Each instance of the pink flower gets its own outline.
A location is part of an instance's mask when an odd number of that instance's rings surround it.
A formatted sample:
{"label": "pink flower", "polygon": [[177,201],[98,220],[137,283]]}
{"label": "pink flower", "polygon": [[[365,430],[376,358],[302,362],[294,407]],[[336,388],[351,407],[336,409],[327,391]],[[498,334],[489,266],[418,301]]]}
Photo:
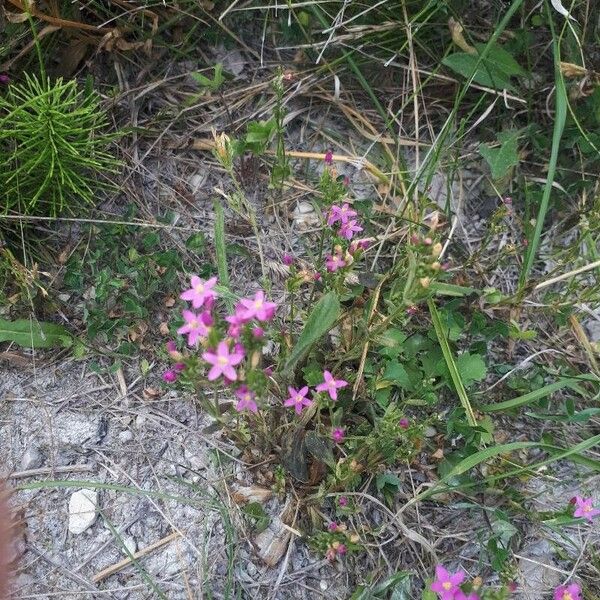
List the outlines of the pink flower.
{"label": "pink flower", "polygon": [[571,584],[567,586],[563,585],[556,588],[554,592],[554,600],[582,600],[581,591],[581,587],[577,584]]}
{"label": "pink flower", "polygon": [[331,522],[328,526],[328,530],[331,532],[333,532],[337,531],[338,527],[337,523],[335,522]]}
{"label": "pink flower", "polygon": [[576,507],[574,513],[574,517],[582,517],[592,522],[594,517],[600,514],[600,509],[593,508],[593,499],[592,497],[585,499],[579,496],[575,496],[575,505]]}
{"label": "pink flower", "polygon": [[268,321],[272,319],[275,313],[277,306],[276,304],[265,300],[264,291],[258,290],[253,299],[243,299],[240,301],[241,311],[242,309],[241,316],[248,320],[254,318],[260,321]]}
{"label": "pink flower", "polygon": [[293,407],[298,415],[302,412],[303,408],[312,405],[313,403],[310,399],[306,397],[309,390],[308,386],[305,386],[299,390],[298,390],[290,386],[288,388],[289,398],[284,401],[284,406],[289,407]]}
{"label": "pink flower", "polygon": [[321,278],[321,273],[317,272],[315,272],[313,276],[313,280],[315,281],[319,281]]}
{"label": "pink flower", "polygon": [[454,598],[454,600],[479,600],[479,596],[474,592],[468,593],[470,594],[466,594],[461,590],[460,589],[455,593]]}
{"label": "pink flower", "polygon": [[324,157],[324,161],[326,165],[332,165],[333,163],[333,153],[331,150],[327,150]]}
{"label": "pink flower", "polygon": [[354,234],[354,233],[358,232],[363,231],[362,227],[358,225],[356,220],[349,220],[340,226],[339,232],[341,236],[348,240],[351,240]]}
{"label": "pink flower", "polygon": [[344,442],[345,437],[345,432],[343,428],[337,427],[332,430],[332,438],[335,442],[339,444]]}
{"label": "pink flower", "polygon": [[207,337],[209,333],[209,325],[212,324],[212,318],[209,313],[197,314],[188,310],[183,310],[182,315],[185,322],[183,326],[178,329],[177,333],[181,335],[187,334],[188,337],[187,342],[189,346],[193,346],[197,345],[199,339]]}
{"label": "pink flower", "polygon": [[195,275],[191,277],[191,288],[183,292],[180,296],[180,298],[187,301],[191,301],[194,308],[201,308],[207,300],[217,298],[217,293],[213,288],[217,281],[217,277],[213,277],[205,281]]}
{"label": "pink flower", "polygon": [[337,554],[341,556],[345,555],[347,552],[347,548],[345,544],[340,543],[338,547],[337,548]]}
{"label": "pink flower", "polygon": [[293,264],[294,260],[293,256],[292,256],[289,254],[285,253],[282,258],[282,263],[287,266],[291,266]]}
{"label": "pink flower", "polygon": [[[370,240],[366,239],[356,240],[352,241],[350,245],[348,250],[350,254],[354,254],[359,250],[364,250],[368,249],[370,245]],[[341,233],[341,227],[340,230]]]}
{"label": "pink flower", "polygon": [[165,382],[168,383],[172,383],[176,381],[177,377],[177,373],[173,370],[168,370],[164,372],[162,377]]}
{"label": "pink flower", "polygon": [[409,426],[409,420],[406,418],[401,418],[399,422],[399,426],[403,429],[407,429]]}
{"label": "pink flower", "polygon": [[4,73],[0,73],[0,84],[5,85],[7,85],[9,82],[10,84],[10,78],[8,74]]}
{"label": "pink flower", "polygon": [[262,327],[257,326],[253,328],[252,329],[252,334],[255,338],[259,339],[263,337],[264,337],[264,331]]}
{"label": "pink flower", "polygon": [[339,497],[338,502],[339,506],[343,508],[344,507],[348,506],[349,502],[348,498],[344,496],[340,496],[342,497]]}
{"label": "pink flower", "polygon": [[240,412],[244,410],[248,410],[254,413],[256,413],[258,409],[255,400],[255,394],[245,385],[241,385],[235,392],[235,394],[238,399],[238,401],[235,407],[236,411]]}
{"label": "pink flower", "polygon": [[244,353],[236,349],[231,354],[227,341],[222,341],[218,344],[216,352],[207,351],[202,354],[202,358],[212,366],[208,374],[208,380],[212,381],[223,375],[231,381],[237,380],[237,373],[233,367],[239,364],[244,359]]}
{"label": "pink flower", "polygon": [[329,371],[325,370],[324,373],[324,382],[317,385],[315,389],[319,392],[327,392],[332,400],[337,400],[337,390],[347,386],[348,382],[344,380],[336,380]]}
{"label": "pink flower", "polygon": [[236,307],[236,312],[232,315],[226,316],[225,320],[230,324],[227,332],[229,336],[235,339],[239,338],[243,325],[247,323],[249,319],[247,319],[242,315],[242,311],[246,311],[241,306]]}
{"label": "pink flower", "polygon": [[341,207],[337,205],[332,205],[327,219],[327,225],[331,226],[339,221],[343,224],[347,223],[349,219],[356,216],[357,212],[351,208],[348,203],[344,203]]}
{"label": "pink flower", "polygon": [[459,585],[465,580],[465,572],[459,571],[453,574],[449,573],[441,564],[436,567],[436,580],[431,585],[431,590],[439,594],[441,600],[454,600],[455,594],[459,591]]}
{"label": "pink flower", "polygon": [[185,370],[186,366],[184,363],[179,363],[181,362],[173,364],[173,370],[177,373],[182,371]]}
{"label": "pink flower", "polygon": [[168,353],[172,353],[177,352],[177,348],[175,343],[173,340],[169,340],[166,344],[166,348]]}
{"label": "pink flower", "polygon": [[343,260],[342,256],[338,254],[327,256],[326,261],[326,267],[328,272],[334,272],[343,267],[346,266],[346,262]]}
{"label": "pink flower", "polygon": [[263,369],[263,373],[268,377],[270,377],[273,375],[273,371],[272,367],[267,367]]}

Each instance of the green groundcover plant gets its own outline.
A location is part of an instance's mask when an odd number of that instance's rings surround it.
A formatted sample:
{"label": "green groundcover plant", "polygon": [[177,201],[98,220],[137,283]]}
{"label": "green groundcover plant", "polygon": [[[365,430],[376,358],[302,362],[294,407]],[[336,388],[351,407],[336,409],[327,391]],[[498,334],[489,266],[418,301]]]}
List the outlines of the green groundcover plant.
{"label": "green groundcover plant", "polygon": [[117,161],[105,150],[114,136],[106,134],[107,116],[100,104],[100,98],[95,92],[81,87],[75,80],[64,81],[60,78],[53,81],[48,78],[25,74],[23,83],[8,83],[0,92],[0,167],[1,207],[3,212],[14,211],[22,215],[56,216],[65,212],[78,215],[84,206],[93,204],[97,187],[107,183],[101,181],[100,176],[116,169]]}

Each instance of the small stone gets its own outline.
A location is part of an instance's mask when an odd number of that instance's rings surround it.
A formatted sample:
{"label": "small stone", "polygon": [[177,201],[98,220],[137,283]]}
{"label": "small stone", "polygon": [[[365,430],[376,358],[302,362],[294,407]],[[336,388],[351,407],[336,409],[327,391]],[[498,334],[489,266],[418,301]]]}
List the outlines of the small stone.
{"label": "small stone", "polygon": [[71,533],[76,535],[82,533],[94,524],[97,516],[97,509],[98,493],[93,490],[83,489],[73,493],[69,501],[69,517],[68,528]]}
{"label": "small stone", "polygon": [[125,430],[121,432],[120,432],[118,436],[120,442],[123,443],[127,443],[133,440],[133,433],[129,430]]}
{"label": "small stone", "polygon": [[33,446],[29,446],[25,451],[22,457],[21,462],[21,470],[25,471],[37,468],[41,466],[43,462],[43,457],[39,449]]}
{"label": "small stone", "polygon": [[328,588],[328,584],[326,580],[322,579],[321,579],[319,583],[319,588],[320,586],[321,591],[326,591]]}
{"label": "small stone", "polygon": [[433,437],[438,434],[437,433],[436,429],[431,426],[427,426],[424,431],[425,438],[426,437]]}
{"label": "small stone", "polygon": [[254,577],[258,574],[258,570],[256,566],[251,562],[246,563],[246,571],[250,577]]}
{"label": "small stone", "polygon": [[308,214],[314,212],[314,208],[312,204],[309,202],[303,201],[298,203],[296,210],[294,212],[298,213],[299,214]]}
{"label": "small stone", "polygon": [[189,177],[188,182],[192,191],[192,193],[196,193],[202,186],[206,180],[206,175],[195,174]]}

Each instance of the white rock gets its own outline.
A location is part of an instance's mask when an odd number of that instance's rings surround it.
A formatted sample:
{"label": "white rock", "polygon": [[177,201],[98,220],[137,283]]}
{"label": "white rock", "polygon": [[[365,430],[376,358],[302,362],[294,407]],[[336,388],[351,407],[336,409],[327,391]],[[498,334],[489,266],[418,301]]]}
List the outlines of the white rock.
{"label": "white rock", "polygon": [[120,432],[118,436],[120,442],[122,443],[126,443],[132,441],[133,437],[133,433],[129,430],[125,430],[121,432]]}
{"label": "white rock", "polygon": [[319,583],[319,586],[322,591],[326,591],[328,588],[328,584],[326,580],[322,579],[321,579]]}
{"label": "white rock", "polygon": [[23,455],[21,461],[21,469],[24,471],[34,469],[39,467],[42,465],[43,459],[42,455],[38,449],[38,448],[31,446],[26,449]]}
{"label": "white rock", "polygon": [[190,176],[188,180],[189,185],[192,191],[192,193],[196,193],[202,186],[206,180],[207,175],[193,174],[195,175]]}
{"label": "white rock", "polygon": [[97,509],[98,493],[93,490],[84,489],[76,491],[72,494],[69,503],[69,517],[68,528],[71,533],[76,535],[80,534],[89,528],[95,522],[97,515]]}
{"label": "white rock", "polygon": [[313,205],[308,202],[304,201],[298,203],[292,214],[292,216],[297,226],[301,228],[306,228],[318,224],[319,221],[318,216],[314,209]]}
{"label": "white rock", "polygon": [[314,208],[312,204],[311,203],[306,201],[303,201],[298,203],[295,211],[294,212],[298,214],[308,214],[314,212]]}

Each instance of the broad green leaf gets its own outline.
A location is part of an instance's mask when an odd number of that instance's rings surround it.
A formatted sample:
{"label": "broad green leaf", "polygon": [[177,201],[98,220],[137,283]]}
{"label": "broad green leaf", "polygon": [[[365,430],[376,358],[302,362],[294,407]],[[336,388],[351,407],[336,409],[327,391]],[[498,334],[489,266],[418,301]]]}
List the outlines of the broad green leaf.
{"label": "broad green leaf", "polygon": [[251,502],[242,508],[242,512],[249,518],[253,520],[255,525],[255,532],[259,533],[265,530],[269,525],[271,520],[270,517],[259,502]]}
{"label": "broad green leaf", "polygon": [[430,287],[430,289],[439,295],[458,297],[462,297],[481,292],[475,288],[468,287],[442,282],[433,282]]}
{"label": "broad green leaf", "polygon": [[405,367],[397,361],[393,360],[388,363],[384,372],[383,377],[387,380],[404,389],[408,390],[412,390],[414,386],[411,381],[408,373]]}
{"label": "broad green leaf", "polygon": [[305,442],[306,448],[311,455],[318,460],[328,465],[330,468],[335,469],[335,458],[329,441],[320,436],[314,431],[307,431],[305,438]]}
{"label": "broad green leaf", "polygon": [[500,143],[500,147],[492,147],[483,143],[479,148],[479,152],[489,165],[491,170],[492,179],[498,181],[502,179],[509,173],[510,169],[519,163],[518,144],[518,139],[519,133],[515,130],[498,134],[497,138]]}
{"label": "broad green leaf", "polygon": [[473,80],[476,83],[486,87],[501,90],[505,89],[512,92],[514,88],[510,82],[508,75],[496,67],[486,59],[479,61],[479,56],[462,52],[458,52],[449,55],[443,59],[442,63],[468,80],[474,75]]}
{"label": "broad green leaf", "polygon": [[[485,59],[485,63],[493,66],[497,70],[504,73],[507,77],[514,76],[526,76],[526,72],[517,62],[510,53],[498,44],[493,44]],[[484,43],[479,43],[474,46],[481,55],[485,47]]]}
{"label": "broad green leaf", "polygon": [[20,346],[30,348],[45,348],[61,346],[68,347],[72,344],[72,337],[68,331],[64,326],[51,323],[34,321],[25,319],[12,321],[0,319],[0,342],[13,342]]}
{"label": "broad green leaf", "polygon": [[476,381],[480,381],[485,378],[487,370],[485,363],[480,354],[471,354],[466,352],[457,357],[456,366],[465,386],[468,386]]}
{"label": "broad green leaf", "polygon": [[337,295],[333,292],[329,292],[319,300],[308,317],[305,325],[284,367],[284,374],[291,375],[296,365],[306,356],[313,345],[332,328],[340,316],[341,308]]}

